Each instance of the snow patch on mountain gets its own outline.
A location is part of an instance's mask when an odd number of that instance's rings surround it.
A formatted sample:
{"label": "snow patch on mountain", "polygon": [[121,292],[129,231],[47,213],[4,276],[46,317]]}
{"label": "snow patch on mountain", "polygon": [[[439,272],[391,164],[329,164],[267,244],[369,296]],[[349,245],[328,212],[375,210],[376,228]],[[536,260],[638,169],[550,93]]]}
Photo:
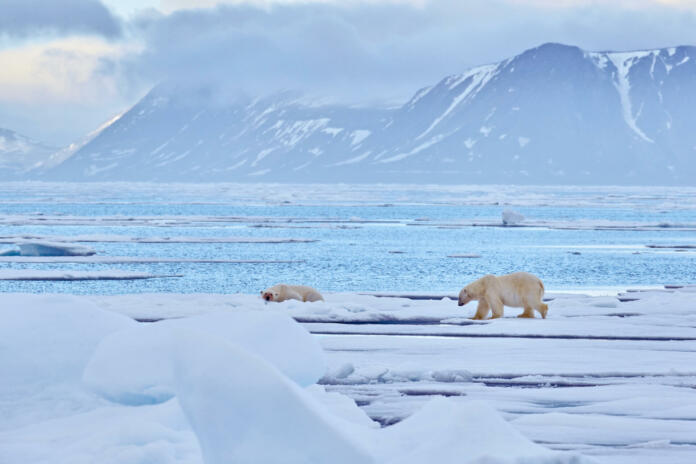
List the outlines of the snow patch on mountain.
{"label": "snow patch on mountain", "polygon": [[613,63],[616,68],[615,85],[620,96],[624,119],[629,127],[640,137],[647,142],[654,143],[637,125],[636,118],[633,113],[630,95],[631,84],[629,78],[629,74],[633,65],[642,58],[655,52],[630,52],[628,53],[612,53],[607,55],[607,58]]}
{"label": "snow patch on mountain", "polygon": [[429,133],[458,106],[468,97],[473,98],[486,84],[495,74],[496,70],[498,69],[498,65],[487,65],[479,67],[473,69],[463,75],[449,78],[447,78],[452,80],[446,83],[450,90],[454,89],[464,82],[468,82],[464,90],[453,98],[451,103],[444,113],[434,120],[430,126],[425,131],[419,135],[416,139],[420,139],[424,137]]}

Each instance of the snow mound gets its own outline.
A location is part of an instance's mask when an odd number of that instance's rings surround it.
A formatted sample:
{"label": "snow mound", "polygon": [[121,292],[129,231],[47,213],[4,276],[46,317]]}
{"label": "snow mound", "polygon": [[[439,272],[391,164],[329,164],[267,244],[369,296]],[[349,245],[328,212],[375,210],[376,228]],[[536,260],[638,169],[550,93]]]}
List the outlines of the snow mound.
{"label": "snow mound", "polygon": [[343,394],[336,392],[327,392],[323,386],[319,385],[312,385],[304,389],[309,395],[339,420],[347,423],[343,428],[354,426],[366,427],[372,429],[380,429],[380,424],[374,421],[361,409],[357,405],[353,399]]}
{"label": "snow mound", "polygon": [[24,427],[12,429],[0,434],[0,463],[44,464],[201,464],[202,460],[198,444],[177,401],[173,400],[162,404],[138,407],[101,407],[55,419],[33,423]]}
{"label": "snow mound", "polygon": [[19,256],[90,256],[96,254],[95,250],[89,247],[78,245],[60,243],[36,241],[29,242],[18,243],[19,251]]}
{"label": "snow mound", "polygon": [[[42,296],[5,294],[2,300],[5,320],[0,327],[0,370],[3,374],[0,395],[0,462],[49,462],[58,464],[81,462],[120,463],[141,462],[215,464],[277,463],[388,464],[419,462],[497,464],[581,464],[589,461],[570,454],[551,451],[526,439],[489,407],[460,398],[437,400],[397,425],[381,430],[351,399],[312,384],[325,370],[322,352],[313,337],[284,313],[252,311],[211,314],[141,325],[126,317],[98,309],[87,299],[53,295]],[[439,373],[448,381],[466,375],[463,371]],[[355,367],[346,364],[334,374],[349,377]],[[120,404],[109,404],[84,386]]]}
{"label": "snow mound", "polygon": [[[135,403],[144,399],[162,399],[175,395],[199,441],[204,462],[208,464],[237,463],[289,463],[328,462],[341,464],[373,462],[359,445],[333,425],[333,418],[306,392],[268,361],[210,332],[199,329],[154,324],[150,326],[111,335],[100,345],[85,371],[85,381],[112,399]],[[303,354],[287,343],[284,348],[299,359]],[[281,334],[264,333],[264,338],[275,336],[288,342]]]}
{"label": "snow mound", "polygon": [[64,295],[48,295],[4,294],[3,299],[3,321],[0,325],[0,341],[1,345],[0,370],[3,374],[3,379],[0,383],[0,393],[12,389],[22,390],[29,384],[48,384],[65,381],[78,381],[94,349],[102,338],[110,333],[137,325],[130,318],[111,312],[103,311],[85,299]]}
{"label": "snow mound", "polygon": [[[323,352],[317,341],[303,328],[288,316],[280,313],[253,312],[220,313],[159,322],[112,334],[99,345],[85,370],[84,380],[94,391],[115,402],[132,405],[160,403],[176,395],[171,353],[179,349],[181,343],[177,335],[182,331],[199,333],[201,338],[215,339],[219,342],[235,346],[255,354],[272,364],[285,375],[302,386],[314,384],[325,372],[326,366]],[[193,345],[187,348],[195,352],[199,348]]]}
{"label": "snow mound", "polygon": [[[35,421],[50,419],[90,408],[91,400],[80,385],[83,370],[100,340],[110,333],[135,326],[136,322],[125,316],[102,310],[83,298],[64,295],[3,294],[1,307],[3,320],[0,326],[0,408],[0,430],[17,428]],[[0,455],[0,462],[27,462],[21,461],[3,460]]]}
{"label": "snow mound", "polygon": [[[430,460],[441,463],[462,463],[519,464],[529,462],[544,464],[586,463],[575,455],[551,451],[526,439],[489,407],[476,403],[463,403],[448,399],[429,403],[420,411],[396,426],[378,430],[348,399],[321,391],[317,386],[305,390],[265,359],[207,330],[209,324],[198,321],[193,328],[182,325],[157,324],[110,335],[100,346],[85,371],[85,380],[109,396],[128,404],[134,404],[143,399],[167,399],[175,396],[198,439],[205,464],[239,463],[322,463],[343,464],[378,463],[418,463]],[[220,318],[206,318],[210,321],[220,322]]]}
{"label": "snow mound", "polygon": [[377,462],[406,464],[427,462],[473,464],[581,464],[594,462],[577,455],[552,451],[527,439],[502,418],[498,412],[485,403],[476,401],[462,401],[441,398],[432,400],[409,418],[393,426],[381,429],[376,437],[375,453],[377,457]]}
{"label": "snow mound", "polygon": [[502,225],[516,225],[524,221],[525,217],[521,214],[512,210],[504,210],[502,213]]}
{"label": "snow mound", "polygon": [[291,317],[283,312],[263,310],[265,311],[241,311],[209,314],[186,319],[177,319],[159,322],[162,326],[195,329],[217,336],[246,350],[258,355],[275,366],[285,375],[301,386],[314,385],[327,369],[324,352],[317,339]]}

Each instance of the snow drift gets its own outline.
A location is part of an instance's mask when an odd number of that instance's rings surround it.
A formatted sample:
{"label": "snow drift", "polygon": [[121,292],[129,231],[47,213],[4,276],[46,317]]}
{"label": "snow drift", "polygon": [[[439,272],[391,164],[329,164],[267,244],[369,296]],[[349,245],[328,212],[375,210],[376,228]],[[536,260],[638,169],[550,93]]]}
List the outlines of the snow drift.
{"label": "snow drift", "polygon": [[437,400],[396,426],[379,430],[352,401],[311,384],[325,371],[324,356],[312,336],[284,314],[244,311],[187,318],[142,326],[125,317],[99,309],[82,298],[54,296],[5,295],[6,321],[0,328],[0,370],[6,377],[0,385],[0,462],[49,463],[217,463],[416,463],[427,459],[443,463],[519,464],[528,462],[554,464],[590,462],[575,455],[549,451],[521,436],[490,407],[462,399]]}

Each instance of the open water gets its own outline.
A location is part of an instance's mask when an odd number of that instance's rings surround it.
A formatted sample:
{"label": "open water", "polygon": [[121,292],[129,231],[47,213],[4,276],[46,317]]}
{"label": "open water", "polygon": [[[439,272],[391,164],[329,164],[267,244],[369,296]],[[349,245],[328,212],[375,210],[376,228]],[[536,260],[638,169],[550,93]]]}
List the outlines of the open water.
{"label": "open water", "polygon": [[[119,270],[181,277],[140,280],[76,281],[0,281],[1,292],[64,292],[80,294],[112,294],[146,292],[254,293],[277,282],[313,285],[323,291],[440,292],[456,294],[463,285],[483,275],[525,270],[541,276],[548,290],[605,290],[696,282],[696,220],[696,190],[680,188],[437,186],[214,184],[210,185],[5,183],[0,190],[0,251],[29,236],[51,241],[62,240],[95,248],[98,257],[169,258],[169,262],[128,263],[68,262],[29,263],[0,257],[0,270]],[[296,243],[217,243],[207,240],[233,237],[314,240]],[[506,209],[523,215],[525,220],[513,226],[503,226],[501,216]],[[172,241],[186,236],[195,243],[143,243],[138,240],[155,237]],[[185,260],[246,261],[254,262],[189,262]],[[98,240],[107,235],[118,242]],[[477,255],[465,259],[454,255]],[[669,248],[648,248],[657,245]]]}

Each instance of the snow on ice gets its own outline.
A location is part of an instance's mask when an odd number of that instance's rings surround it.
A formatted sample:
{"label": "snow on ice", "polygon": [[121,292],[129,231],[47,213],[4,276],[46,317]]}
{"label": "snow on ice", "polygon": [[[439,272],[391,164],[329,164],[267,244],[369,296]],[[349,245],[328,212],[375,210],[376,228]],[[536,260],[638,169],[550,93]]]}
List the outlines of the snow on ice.
{"label": "snow on ice", "polygon": [[[464,398],[436,399],[394,427],[378,428],[351,400],[314,383],[326,370],[325,357],[332,357],[321,338],[314,337],[284,313],[290,306],[231,307],[222,299],[212,313],[142,325],[125,316],[99,307],[98,297],[4,294],[0,298],[4,321],[0,327],[2,384],[0,388],[0,462],[44,463],[125,463],[148,462],[177,463],[416,463],[428,459],[440,463],[587,463],[595,461],[574,453],[554,451],[533,442],[489,405]],[[114,297],[109,302],[125,312],[135,299]],[[158,303],[140,295],[138,310],[148,311]],[[404,300],[357,296],[383,302],[385,307]],[[321,305],[307,304],[306,313],[326,311]],[[345,306],[352,297],[338,296],[334,306]],[[175,314],[177,297],[169,295]],[[253,296],[241,296],[242,301],[255,301]]]}

